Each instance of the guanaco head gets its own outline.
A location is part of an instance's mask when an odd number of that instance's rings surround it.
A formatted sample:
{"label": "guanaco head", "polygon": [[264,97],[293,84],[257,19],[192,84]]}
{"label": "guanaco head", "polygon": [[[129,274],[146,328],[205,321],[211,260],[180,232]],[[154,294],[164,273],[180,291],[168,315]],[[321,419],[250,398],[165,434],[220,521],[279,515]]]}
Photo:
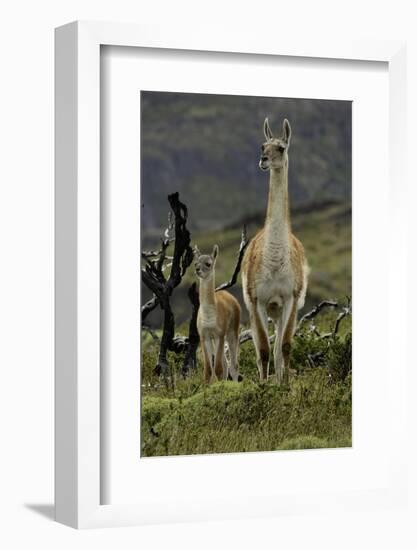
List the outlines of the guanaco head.
{"label": "guanaco head", "polygon": [[217,243],[213,248],[212,254],[201,254],[197,246],[194,247],[195,263],[195,268],[197,276],[202,279],[206,279],[212,274],[214,270],[217,257],[218,257],[219,249]]}
{"label": "guanaco head", "polygon": [[288,152],[291,136],[291,128],[288,120],[284,119],[283,123],[282,134],[280,138],[275,138],[273,135],[269,125],[268,118],[265,118],[264,125],[264,133],[266,141],[261,145],[261,156],[259,166],[262,170],[277,169],[283,168],[288,163]]}

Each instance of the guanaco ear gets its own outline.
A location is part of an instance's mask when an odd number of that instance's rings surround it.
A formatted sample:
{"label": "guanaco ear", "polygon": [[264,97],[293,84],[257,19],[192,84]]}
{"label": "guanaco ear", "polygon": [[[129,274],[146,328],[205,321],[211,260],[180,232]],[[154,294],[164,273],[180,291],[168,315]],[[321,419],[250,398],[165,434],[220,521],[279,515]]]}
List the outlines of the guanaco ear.
{"label": "guanaco ear", "polygon": [[215,244],[213,248],[212,256],[215,261],[217,257],[219,252],[219,248],[217,244]]}
{"label": "guanaco ear", "polygon": [[285,118],[283,122],[283,133],[282,138],[288,145],[290,144],[291,134],[291,127],[289,122],[288,119]]}
{"label": "guanaco ear", "polygon": [[193,251],[194,255],[197,259],[201,256],[201,253],[197,246],[198,245],[194,245]]}
{"label": "guanaco ear", "polygon": [[271,130],[269,124],[268,118],[266,117],[264,122],[264,126],[263,128],[265,137],[267,141],[273,139],[273,135]]}

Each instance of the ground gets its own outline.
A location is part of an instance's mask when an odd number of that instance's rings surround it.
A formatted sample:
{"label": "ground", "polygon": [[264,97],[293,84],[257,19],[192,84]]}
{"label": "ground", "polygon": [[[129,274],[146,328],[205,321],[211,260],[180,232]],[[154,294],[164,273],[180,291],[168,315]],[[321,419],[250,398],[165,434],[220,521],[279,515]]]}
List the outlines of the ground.
{"label": "ground", "polygon": [[[157,353],[157,346],[148,335],[143,337],[141,446],[142,456],[181,455],[233,452],[268,451],[283,449],[301,449],[343,447],[351,446],[352,381],[351,366],[351,339],[350,317],[342,321],[339,333],[334,337],[320,338],[307,327],[295,337],[293,345],[290,382],[288,386],[278,387],[273,377],[266,383],[259,383],[252,341],[242,344],[240,356],[240,370],[243,376],[243,382],[218,382],[208,386],[203,383],[201,361],[195,373],[184,379],[181,375],[182,356],[170,354],[172,375],[167,382],[153,374]],[[319,328],[321,333],[333,326],[336,312],[322,315]]]}

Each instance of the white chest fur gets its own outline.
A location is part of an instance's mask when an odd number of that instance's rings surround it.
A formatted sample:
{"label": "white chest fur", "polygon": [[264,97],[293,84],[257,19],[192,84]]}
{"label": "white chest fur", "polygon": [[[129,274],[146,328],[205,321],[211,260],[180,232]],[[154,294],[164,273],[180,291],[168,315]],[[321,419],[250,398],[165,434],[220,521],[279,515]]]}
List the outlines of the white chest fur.
{"label": "white chest fur", "polygon": [[293,293],[294,287],[294,277],[292,268],[289,260],[284,259],[279,262],[265,262],[262,266],[255,280],[256,292],[257,299],[260,304],[268,304],[274,302],[281,306],[283,305],[283,302],[290,298]]}
{"label": "white chest fur", "polygon": [[205,305],[201,304],[199,309],[198,316],[198,327],[210,330],[214,330],[217,325],[216,312],[216,308],[214,304],[207,304]]}

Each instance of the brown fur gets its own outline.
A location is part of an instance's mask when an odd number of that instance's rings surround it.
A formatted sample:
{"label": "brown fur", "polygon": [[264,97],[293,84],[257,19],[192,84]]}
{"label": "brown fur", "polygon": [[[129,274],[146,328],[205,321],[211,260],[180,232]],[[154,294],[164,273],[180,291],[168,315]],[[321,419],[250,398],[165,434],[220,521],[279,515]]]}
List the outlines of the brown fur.
{"label": "brown fur", "polygon": [[[204,378],[207,383],[214,380],[214,375],[221,381],[226,377],[225,368],[224,346],[227,339],[229,342],[229,348],[231,344],[230,340],[239,341],[239,333],[241,309],[239,304],[235,297],[226,291],[220,291],[215,293],[214,302],[216,313],[216,327],[214,328],[205,326],[203,317],[200,307],[197,320],[197,326],[203,351],[204,367]],[[209,348],[205,345],[206,340],[213,338],[218,339],[218,345],[214,355],[214,373],[212,371],[212,359]]]}
{"label": "brown fur", "polygon": [[267,141],[262,147],[260,168],[271,170],[268,203],[265,225],[256,235],[247,248],[242,264],[242,273],[245,301],[249,310],[252,333],[255,346],[260,379],[268,378],[270,349],[268,333],[268,316],[275,322],[276,331],[274,354],[278,382],[288,382],[289,363],[292,338],[295,330],[297,311],[304,299],[308,272],[303,245],[291,232],[291,228],[288,199],[288,151],[291,135],[291,129],[287,120],[284,120],[282,137],[277,139],[273,137],[266,118],[264,127],[264,131]]}
{"label": "brown fur", "polygon": [[[256,278],[256,274],[259,270],[262,263],[264,243],[264,228],[262,228],[249,243],[242,262],[242,272],[247,274],[247,281],[248,279],[247,291],[254,304],[256,299],[256,290],[255,286]],[[303,286],[303,267],[306,262],[304,248],[301,242],[291,232],[290,237],[290,261],[295,277],[294,298],[298,299]]]}
{"label": "brown fur", "polygon": [[230,354],[230,374],[234,380],[238,380],[238,365],[239,333],[241,309],[239,304],[235,297],[225,290],[215,292],[215,278],[214,273],[218,247],[215,245],[212,256],[197,253],[196,270],[200,279],[200,306],[197,318],[197,327],[203,352],[204,372],[204,380],[208,383],[216,378],[220,380],[227,378],[228,370],[224,350],[225,344],[227,340]]}

